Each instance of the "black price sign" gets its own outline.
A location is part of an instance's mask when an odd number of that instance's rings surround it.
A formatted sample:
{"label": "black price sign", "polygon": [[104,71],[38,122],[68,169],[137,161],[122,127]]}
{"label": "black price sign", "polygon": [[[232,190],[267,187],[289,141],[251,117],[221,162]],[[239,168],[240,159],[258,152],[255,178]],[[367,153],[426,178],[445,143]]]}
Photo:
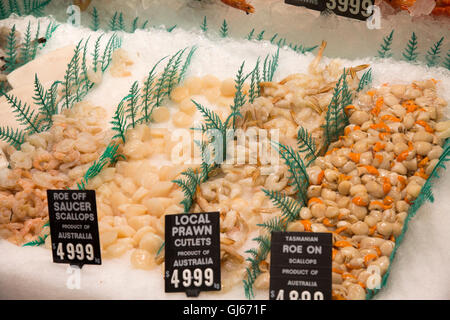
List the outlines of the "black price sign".
{"label": "black price sign", "polygon": [[374,0],[285,0],[285,4],[290,4],[298,6],[303,6],[313,10],[322,11],[328,10],[333,12],[338,15],[360,20],[365,20],[372,14],[373,10],[368,9],[374,5]]}
{"label": "black price sign", "polygon": [[331,268],[332,260],[331,256],[332,252],[332,233],[291,232],[273,232],[271,244],[270,281],[270,300],[331,300],[331,294],[332,276]]}
{"label": "black price sign", "polygon": [[81,268],[85,264],[101,265],[101,256],[99,236],[96,203],[95,191],[91,190],[47,190],[50,227],[52,246],[53,262],[58,263],[68,263],[72,265],[77,265]]}
{"label": "black price sign", "polygon": [[213,212],[211,213],[199,213],[168,215],[165,216],[165,292],[185,292],[189,296],[195,297],[199,295],[200,291],[219,291],[221,287],[220,260],[220,243],[219,212]]}

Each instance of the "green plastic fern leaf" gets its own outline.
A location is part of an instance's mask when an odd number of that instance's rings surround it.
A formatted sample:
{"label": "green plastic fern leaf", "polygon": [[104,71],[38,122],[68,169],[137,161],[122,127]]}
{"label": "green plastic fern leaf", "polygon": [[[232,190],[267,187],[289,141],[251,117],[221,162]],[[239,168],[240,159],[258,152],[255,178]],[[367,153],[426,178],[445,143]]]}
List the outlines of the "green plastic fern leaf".
{"label": "green plastic fern leaf", "polygon": [[16,118],[19,123],[26,127],[25,131],[29,134],[37,133],[42,131],[39,125],[39,115],[33,110],[31,110],[31,107],[25,103],[24,104],[15,97],[6,93],[3,93],[7,101],[10,105],[14,113]]}
{"label": "green plastic fern leaf", "polygon": [[125,115],[125,110],[124,106],[125,100],[126,102],[129,97],[130,96],[126,96],[126,97],[122,99],[117,108],[113,117],[113,119],[110,123],[112,124],[112,130],[116,133],[113,137],[112,139],[121,138],[124,144],[125,142],[125,136],[126,130],[128,126],[127,122],[127,118]]}
{"label": "green plastic fern leaf", "polygon": [[432,67],[437,65],[440,58],[440,55],[444,37],[443,37],[433,45],[427,52],[426,56],[425,56],[427,63],[427,65],[428,67]]}
{"label": "green plastic fern leaf", "polygon": [[127,101],[127,108],[126,110],[127,118],[130,122],[129,121],[128,127],[130,127],[135,128],[138,118],[138,111],[139,105],[138,107],[139,92],[138,81],[135,81],[130,89]]}
{"label": "green plastic fern leaf", "polygon": [[256,40],[261,41],[265,38],[264,37],[265,30],[263,30],[257,35]]}
{"label": "green plastic fern leaf", "polygon": [[137,17],[133,20],[132,24],[131,33],[134,33],[138,28],[138,21],[139,17]]}
{"label": "green plastic fern leaf", "polygon": [[119,29],[118,16],[118,12],[116,11],[113,16],[109,22],[109,24],[110,30],[115,31],[121,30]]}
{"label": "green plastic fern leaf", "polygon": [[183,204],[185,212],[189,212],[194,200],[197,188],[200,183],[200,179],[198,173],[193,170],[190,168],[185,171],[181,174],[186,178],[182,179],[175,180],[171,181],[176,184],[181,188],[185,195],[184,199],[181,203]]}
{"label": "green plastic fern leaf", "polygon": [[348,87],[346,79],[346,72],[345,69],[343,73],[336,84],[331,101],[328,107],[325,119],[325,125],[322,126],[325,130],[325,146],[327,146],[332,142],[337,140],[343,133],[345,127],[348,123],[348,118],[345,112],[345,107],[352,102],[352,98],[351,93]]}
{"label": "green plastic fern leaf", "polygon": [[46,1],[38,0],[24,0],[24,11],[25,15],[33,15],[39,17],[44,15],[44,10],[47,5],[50,4],[51,0],[44,0]]}
{"label": "green plastic fern leaf", "polygon": [[282,225],[286,225],[286,223],[297,220],[299,217],[301,206],[302,205],[290,197],[281,193],[282,192],[263,189],[262,190],[266,195],[273,203],[277,208],[281,209],[282,213]]}
{"label": "green plastic fern leaf", "polygon": [[24,244],[23,247],[30,246],[37,246],[44,245],[45,243],[45,241],[48,236],[49,235],[42,236],[40,236],[35,240]]}
{"label": "green plastic fern leaf", "polygon": [[224,38],[228,37],[228,31],[229,33],[228,26],[228,25],[225,19],[224,20],[220,29],[220,35],[223,39]]}
{"label": "green plastic fern leaf", "polygon": [[450,70],[450,50],[447,54],[447,55],[443,64],[443,65],[446,69]]}
{"label": "green plastic fern leaf", "polygon": [[18,4],[17,0],[8,0],[10,11],[10,13],[14,13],[18,15],[19,16],[21,16],[21,13],[20,8]]}
{"label": "green plastic fern leaf", "polygon": [[143,118],[139,121],[146,123],[150,121],[151,116],[155,102],[154,88],[154,84],[156,77],[156,68],[160,62],[166,58],[165,56],[155,64],[149,73],[144,83],[144,86],[142,90],[142,108]]}
{"label": "green plastic fern leaf", "polygon": [[20,61],[22,65],[25,64],[34,58],[33,55],[33,48],[31,35],[30,22],[29,22],[25,33],[24,40],[20,49]]}
{"label": "green plastic fern leaf", "polygon": [[10,32],[7,37],[6,47],[5,54],[6,52],[5,61],[5,65],[4,67],[6,72],[8,73],[16,69],[17,65],[18,65],[17,60],[16,39],[16,28],[14,24]]}
{"label": "green plastic fern leaf", "polygon": [[190,50],[187,56],[184,64],[179,75],[178,82],[178,84],[183,80],[190,65],[194,54],[197,49],[196,45],[195,47],[194,45]]}
{"label": "green plastic fern leaf", "polygon": [[118,27],[120,31],[125,31],[125,27],[124,22],[123,14],[122,11],[119,15],[118,22]]}
{"label": "green plastic fern leaf", "polygon": [[247,40],[252,40],[254,35],[255,29],[253,28],[247,36]]}
{"label": "green plastic fern leaf", "polygon": [[174,25],[172,26],[167,28],[167,32],[169,32],[169,33],[173,31],[177,26],[178,25]]}
{"label": "green plastic fern leaf", "polygon": [[413,62],[415,62],[418,56],[418,51],[417,53],[418,45],[417,37],[415,33],[416,32],[413,32],[411,38],[408,42],[407,46],[402,54],[402,55],[406,61]]}
{"label": "green plastic fern leaf", "polygon": [[2,140],[6,142],[18,150],[20,150],[21,145],[24,143],[25,139],[25,132],[22,131],[18,129],[14,129],[8,126],[4,127],[0,127],[0,140]]}
{"label": "green plastic fern leaf", "polygon": [[372,82],[372,69],[370,69],[364,73],[359,82],[358,87],[356,91],[359,92],[363,90],[366,87],[370,86]]}
{"label": "green plastic fern leaf", "polygon": [[202,23],[200,27],[201,30],[205,33],[206,33],[208,29],[207,22],[207,18],[205,15]]}
{"label": "green plastic fern leaf", "polygon": [[249,92],[249,103],[253,103],[255,99],[259,96],[259,84],[261,80],[260,77],[260,72],[259,68],[260,62],[259,56],[258,58],[255,67],[252,72],[251,75],[251,82]]}
{"label": "green plastic fern leaf", "polygon": [[393,40],[394,30],[392,30],[390,34],[387,36],[383,38],[383,42],[380,46],[380,48],[378,51],[378,57],[383,58],[387,58],[391,56],[392,56],[391,49],[392,42]]}
{"label": "green plastic fern leaf", "polygon": [[3,19],[7,18],[9,13],[7,11],[7,9],[6,9],[3,1],[0,1],[0,19]]}
{"label": "green plastic fern leaf", "polygon": [[317,145],[316,141],[308,131],[308,130],[302,127],[300,127],[298,131],[297,140],[298,151],[304,154],[304,157],[307,162],[306,164],[307,168],[316,158],[318,156]]}
{"label": "green plastic fern leaf", "polygon": [[99,16],[96,7],[93,7],[93,10],[91,15],[92,17],[92,22],[90,26],[93,31],[95,31],[99,30],[100,26]]}
{"label": "green plastic fern leaf", "polygon": [[273,44],[275,40],[278,36],[277,32],[276,34],[274,34],[270,40],[270,44],[271,42]]}

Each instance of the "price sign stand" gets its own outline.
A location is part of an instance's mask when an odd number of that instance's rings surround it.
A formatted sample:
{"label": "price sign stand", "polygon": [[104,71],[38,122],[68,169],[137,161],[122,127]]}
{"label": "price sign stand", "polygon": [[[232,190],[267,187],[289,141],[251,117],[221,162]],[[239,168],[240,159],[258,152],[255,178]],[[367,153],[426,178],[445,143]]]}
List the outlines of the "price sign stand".
{"label": "price sign stand", "polygon": [[374,5],[375,0],[285,0],[285,3],[298,6],[302,6],[310,9],[322,12],[332,12],[338,15],[350,18],[364,21],[373,14],[373,10],[369,9],[369,7]]}
{"label": "price sign stand", "polygon": [[332,252],[332,233],[291,232],[273,232],[271,244],[270,279],[270,300],[331,300],[331,295],[332,275],[331,268],[332,260],[331,256]]}
{"label": "price sign stand", "polygon": [[97,215],[95,191],[91,190],[47,190],[48,203],[53,261],[55,263],[67,263],[73,266],[77,266],[81,269],[86,264],[101,265],[101,251],[100,246]]}
{"label": "price sign stand", "polygon": [[212,212],[210,213],[194,213],[170,215],[165,215],[165,292],[185,292],[188,297],[198,297],[201,291],[219,291],[221,287],[220,258],[220,243],[219,212]]}

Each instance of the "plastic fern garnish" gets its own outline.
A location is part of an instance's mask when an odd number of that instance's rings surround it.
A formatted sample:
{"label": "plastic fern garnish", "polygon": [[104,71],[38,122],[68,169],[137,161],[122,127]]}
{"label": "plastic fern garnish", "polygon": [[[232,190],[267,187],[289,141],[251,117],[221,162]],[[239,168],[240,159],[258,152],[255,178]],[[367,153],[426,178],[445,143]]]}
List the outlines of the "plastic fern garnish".
{"label": "plastic fern garnish", "polygon": [[346,79],[346,73],[345,68],[343,73],[339,79],[335,87],[331,101],[328,107],[325,119],[325,124],[322,126],[325,130],[325,141],[324,146],[326,147],[332,142],[337,140],[343,133],[345,127],[348,123],[348,118],[345,112],[345,107],[352,102],[352,98],[351,93],[348,87]]}
{"label": "plastic fern garnish", "polygon": [[167,29],[167,30],[169,33],[173,31],[177,26],[178,25],[174,25],[168,28]]}
{"label": "plastic fern garnish", "polygon": [[25,15],[33,15],[39,17],[44,15],[44,10],[47,5],[50,4],[51,0],[44,0],[46,1],[38,0],[24,0],[24,11]]}
{"label": "plastic fern garnish", "polygon": [[18,129],[14,129],[8,126],[4,127],[0,127],[0,140],[2,140],[6,142],[18,150],[20,150],[21,145],[24,143],[25,139],[25,132],[22,131]]}
{"label": "plastic fern garnish", "polygon": [[7,8],[6,10],[5,5],[3,1],[0,1],[0,19],[4,19],[8,17],[9,12],[7,12]]}
{"label": "plastic fern garnish", "polygon": [[308,168],[310,164],[317,158],[318,154],[317,145],[316,141],[308,131],[308,130],[302,127],[300,127],[298,131],[297,137],[297,141],[298,151],[299,152],[303,154],[306,161],[306,165]]}
{"label": "plastic fern garnish", "polygon": [[185,171],[181,174],[186,178],[182,179],[173,180],[172,182],[176,184],[181,188],[185,195],[185,197],[181,203],[184,207],[184,212],[189,212],[194,200],[195,194],[200,183],[199,174],[190,168]]}
{"label": "plastic fern garnish", "polygon": [[7,39],[5,51],[6,55],[5,58],[5,65],[4,67],[6,72],[8,73],[16,69],[17,65],[17,60],[16,39],[16,28],[14,24],[10,32],[7,37]]}
{"label": "plastic fern garnish", "polygon": [[247,40],[252,40],[254,35],[255,29],[253,28],[249,33],[247,36]]}
{"label": "plastic fern garnish", "polygon": [[279,219],[280,225],[279,223],[276,230],[268,230],[271,231],[281,231],[286,227],[289,222],[297,220],[299,216],[302,205],[298,202],[290,197],[278,191],[275,191],[263,189],[262,190],[266,195],[273,203],[277,208],[281,209],[281,219]]}
{"label": "plastic fern garnish", "polygon": [[260,63],[260,59],[258,57],[255,67],[252,72],[251,75],[251,80],[249,92],[249,103],[253,103],[255,99],[259,96],[259,84],[261,80],[260,77],[260,72],[259,67]]}
{"label": "plastic fern garnish", "polygon": [[138,121],[138,111],[139,105],[138,107],[139,91],[138,83],[139,82],[135,81],[130,89],[129,94],[127,100],[127,110],[126,108],[127,119],[129,122],[128,127],[136,128],[135,127]]}
{"label": "plastic fern garnish", "polygon": [[57,106],[56,102],[57,92],[57,87],[60,82],[56,81],[49,90],[45,91],[36,74],[35,73],[34,88],[34,94],[33,99],[36,105],[39,106],[39,110],[41,117],[41,122],[45,126],[41,129],[44,131],[49,129],[53,123],[52,119],[53,115],[57,113]]}
{"label": "plastic fern garnish", "polygon": [[139,17],[137,17],[133,20],[132,24],[131,31],[131,33],[134,33],[138,28],[138,23]]}
{"label": "plastic fern garnish", "polygon": [[208,28],[207,22],[207,18],[205,15],[204,18],[200,27],[201,30],[205,33],[207,32]]}
{"label": "plastic fern garnish", "polygon": [[299,154],[294,151],[292,147],[283,144],[281,143],[275,142],[271,144],[277,150],[283,159],[288,168],[290,175],[289,180],[289,184],[294,187],[296,194],[296,198],[302,205],[306,205],[308,201],[306,191],[309,185],[309,177],[306,171],[306,167],[302,159]]}
{"label": "plastic fern garnish", "polygon": [[370,86],[372,82],[372,69],[369,69],[363,74],[359,82],[358,87],[356,91],[359,92],[361,91],[366,87]]}
{"label": "plastic fern garnish", "polygon": [[27,134],[32,134],[36,133],[41,132],[39,114],[34,111],[36,110],[31,110],[31,108],[28,104],[24,103],[24,104],[15,97],[6,93],[3,93],[7,101],[10,105],[13,111],[18,122],[26,128],[25,130]]}
{"label": "plastic fern garnish", "polygon": [[259,237],[252,239],[257,242],[259,246],[259,250],[251,249],[245,252],[250,254],[250,257],[246,259],[250,264],[250,268],[249,266],[246,270],[246,280],[243,280],[244,287],[246,298],[250,299],[254,297],[253,287],[254,283],[261,272],[260,267],[260,263],[266,259],[270,251],[270,240],[269,236],[259,236]]}
{"label": "plastic fern garnish", "polygon": [[412,208],[411,207],[412,212],[416,212],[420,208],[422,204],[426,201],[434,202],[434,196],[432,192],[432,185],[435,180],[439,178],[438,171],[441,169],[446,170],[446,163],[450,161],[450,139],[447,139],[443,149],[443,152],[440,157],[438,162],[433,169],[429,177],[423,186],[419,195],[413,203]]}
{"label": "plastic fern garnish", "polygon": [[257,35],[256,40],[261,41],[265,38],[264,37],[265,30],[263,30]]}
{"label": "plastic fern garnish", "polygon": [[267,55],[264,61],[263,68],[263,81],[266,82],[271,82],[273,79],[273,77],[278,66],[279,54],[279,48],[276,53],[270,58],[269,59],[269,55]]}
{"label": "plastic fern garnish", "polygon": [[447,55],[443,64],[443,65],[446,69],[450,70],[450,50],[447,54]]}
{"label": "plastic fern garnish", "polygon": [[183,80],[190,65],[194,54],[197,49],[196,45],[195,47],[194,45],[190,50],[187,56],[184,64],[179,75],[178,79],[178,83],[179,83]]}
{"label": "plastic fern garnish", "polygon": [[14,13],[20,16],[21,16],[21,13],[20,8],[18,4],[17,0],[8,0],[10,11],[10,13]]}
{"label": "plastic fern garnish", "polygon": [[128,100],[129,96],[124,97],[116,109],[113,119],[110,123],[112,124],[112,129],[116,134],[114,135],[112,139],[115,139],[120,138],[124,144],[125,142],[125,134],[128,126],[127,122],[127,118],[125,114],[125,110],[124,103]]}
{"label": "plastic fern garnish", "polygon": [[180,69],[183,57],[184,54],[187,48],[186,48],[182,50],[176,55],[176,58],[170,68],[167,78],[167,82],[166,86],[167,90],[167,95],[170,95],[173,89],[179,82]]}
{"label": "plastic fern garnish", "polygon": [[91,26],[90,26],[93,31],[95,31],[99,30],[100,26],[99,16],[96,7],[93,7],[93,10],[91,15],[92,17],[92,21]]}
{"label": "plastic fern garnish", "polygon": [[124,19],[123,18],[123,13],[121,12],[118,19],[118,26],[119,30],[124,31],[125,31]]}
{"label": "plastic fern garnish", "polygon": [[154,94],[154,84],[156,77],[156,68],[160,62],[166,58],[165,56],[155,64],[149,73],[144,83],[144,86],[142,90],[142,97],[141,95],[142,102],[142,108],[143,118],[139,121],[146,123],[150,121],[151,117],[155,104],[155,100],[156,98]]}
{"label": "plastic fern garnish", "polygon": [[[45,35],[45,37],[47,41],[51,39],[53,35],[53,34],[60,25],[56,23],[50,22],[47,27]],[[44,46],[47,44],[45,43],[42,45]]]}
{"label": "plastic fern garnish", "polygon": [[111,142],[97,161],[95,161],[92,165],[86,172],[82,179],[77,185],[79,190],[84,190],[87,188],[89,181],[98,175],[103,169],[111,164],[115,163],[119,158],[124,157],[118,154],[117,152],[119,145],[113,142]]}
{"label": "plastic fern garnish", "polygon": [[437,65],[440,58],[440,55],[444,37],[443,37],[433,45],[427,52],[426,56],[425,56],[427,63],[427,65],[428,67],[432,67]]}
{"label": "plastic fern garnish", "polygon": [[110,30],[114,31],[118,31],[119,29],[118,16],[118,12],[116,11],[113,16],[109,22],[109,24]]}
{"label": "plastic fern garnish", "polygon": [[30,22],[29,22],[26,30],[23,43],[20,49],[20,59],[21,64],[24,64],[33,59],[33,48],[31,34],[30,26]]}
{"label": "plastic fern garnish", "polygon": [[236,118],[242,116],[240,112],[240,108],[244,105],[246,101],[246,97],[244,93],[243,94],[243,89],[245,78],[243,74],[243,69],[245,64],[245,60],[241,65],[238,71],[235,81],[235,85],[236,91],[233,104],[231,107],[231,113],[228,117],[225,122],[225,128],[228,128],[229,122],[231,118],[232,122],[232,129],[236,129]]}
{"label": "plastic fern garnish", "polygon": [[225,19],[224,20],[221,26],[220,31],[220,36],[223,38],[228,37],[228,31],[229,33],[228,26],[228,25]]}
{"label": "plastic fern garnish", "polygon": [[383,58],[387,58],[392,56],[391,49],[392,42],[393,40],[394,30],[392,30],[390,34],[387,36],[383,38],[383,42],[380,46],[380,48],[378,51],[378,57]]}
{"label": "plastic fern garnish", "polygon": [[418,43],[416,34],[413,32],[410,40],[409,40],[407,45],[402,55],[406,61],[413,62],[415,62],[418,56],[417,47],[418,49]]}
{"label": "plastic fern garnish", "polygon": [[143,24],[142,23],[141,29],[145,29],[147,27],[148,21],[147,19]]}
{"label": "plastic fern garnish", "polygon": [[172,56],[169,60],[158,80],[155,86],[155,91],[156,100],[155,107],[159,107],[162,103],[165,96],[169,95],[168,88],[173,76],[178,71],[174,67],[174,65],[178,59],[178,58],[183,51],[184,50],[180,50]]}
{"label": "plastic fern garnish", "polygon": [[276,34],[275,34],[271,37],[270,42],[271,43],[273,44],[275,40],[278,36],[277,32]]}
{"label": "plastic fern garnish", "polygon": [[112,53],[117,49],[121,47],[121,41],[117,34],[113,34],[109,39],[106,45],[102,56],[101,63],[102,72],[105,72],[111,62],[112,58]]}
{"label": "plastic fern garnish", "polygon": [[48,233],[47,235],[41,236],[40,236],[35,240],[24,244],[23,247],[30,246],[39,246],[45,244],[45,241],[48,236]]}

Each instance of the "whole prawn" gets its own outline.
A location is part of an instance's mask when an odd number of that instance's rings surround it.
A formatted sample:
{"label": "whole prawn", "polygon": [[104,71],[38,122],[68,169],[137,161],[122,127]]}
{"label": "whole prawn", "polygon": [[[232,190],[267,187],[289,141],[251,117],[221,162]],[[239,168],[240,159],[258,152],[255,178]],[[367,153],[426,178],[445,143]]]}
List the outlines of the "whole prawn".
{"label": "whole prawn", "polygon": [[220,1],[227,5],[243,11],[247,13],[246,14],[254,13],[254,7],[248,3],[247,2],[246,0],[222,0]]}

